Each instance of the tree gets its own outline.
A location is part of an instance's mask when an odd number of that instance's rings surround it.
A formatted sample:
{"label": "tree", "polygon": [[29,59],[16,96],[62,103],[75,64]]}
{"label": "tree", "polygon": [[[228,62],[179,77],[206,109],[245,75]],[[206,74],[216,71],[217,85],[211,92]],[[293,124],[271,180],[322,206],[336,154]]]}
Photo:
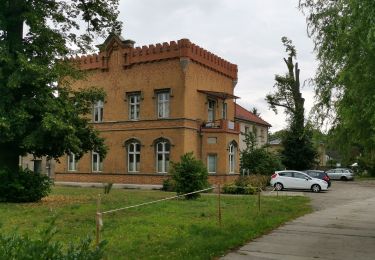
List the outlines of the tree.
{"label": "tree", "polygon": [[254,115],[259,116],[260,116],[260,114],[257,108],[255,107],[253,107],[251,111]]}
{"label": "tree", "polygon": [[256,140],[255,135],[251,132],[246,133],[242,133],[245,137],[246,150],[242,151],[241,152],[240,164],[241,170],[248,170],[250,173],[255,174],[270,175],[274,173],[274,171],[282,169],[282,166],[279,158],[273,154],[267,151],[263,148],[256,148]]}
{"label": "tree", "polygon": [[371,166],[375,159],[375,104],[374,100],[375,92],[374,84],[375,80],[375,23],[373,19],[375,15],[375,2],[371,0],[354,1],[350,0],[333,1],[325,0],[300,0],[299,6],[306,16],[308,31],[314,41],[315,49],[319,63],[319,68],[313,81],[318,102],[315,106],[315,114],[321,123],[327,119],[331,125],[336,139],[340,139],[342,145],[340,149],[343,154],[347,153],[355,147],[359,148],[362,155],[361,159],[369,165],[368,169],[375,174],[375,167]]}
{"label": "tree", "polygon": [[304,99],[300,91],[300,78],[299,80],[300,70],[298,67],[298,63],[294,63],[293,58],[296,58],[296,50],[291,40],[285,37],[282,37],[282,42],[286,49],[289,58],[283,58],[288,70],[287,74],[283,76],[277,75],[275,77],[276,82],[274,87],[276,87],[276,93],[266,95],[266,99],[273,111],[277,114],[277,107],[283,107],[289,121],[289,127],[282,139],[283,148],[282,152],[282,161],[285,166],[292,169],[299,170],[306,169],[312,167],[315,161],[316,153],[311,141],[311,133],[309,128],[305,127],[304,108]]}
{"label": "tree", "polygon": [[83,115],[90,113],[93,102],[104,98],[104,92],[97,88],[89,89],[82,91],[72,91],[69,86],[69,82],[84,76],[69,62],[65,58],[77,53],[82,53],[92,50],[92,42],[94,38],[106,35],[111,32],[119,32],[122,26],[117,20],[117,12],[118,0],[101,1],[97,0],[79,0],[63,1],[47,0],[43,1],[35,0],[2,0],[0,4],[0,156],[0,169],[18,170],[18,164],[19,156],[29,153],[39,156],[49,156],[56,159],[66,153],[73,152],[78,157],[91,150],[97,150],[101,155],[105,155],[104,141],[93,128],[89,126],[88,121]]}

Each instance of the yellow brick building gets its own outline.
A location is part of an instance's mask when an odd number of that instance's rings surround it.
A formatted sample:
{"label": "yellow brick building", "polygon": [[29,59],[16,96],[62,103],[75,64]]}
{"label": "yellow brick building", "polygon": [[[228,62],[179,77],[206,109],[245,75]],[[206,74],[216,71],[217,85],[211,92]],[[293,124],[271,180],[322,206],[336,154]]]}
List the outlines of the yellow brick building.
{"label": "yellow brick building", "polygon": [[94,151],[83,156],[78,162],[73,154],[60,159],[60,163],[56,164],[55,181],[105,182],[135,184],[160,184],[168,175],[169,161],[177,162],[184,153],[191,152],[206,164],[210,174],[209,179],[211,183],[222,183],[230,181],[237,177],[239,170],[239,125],[234,122],[236,97],[232,94],[237,81],[237,66],[228,62],[185,39],[173,42],[133,48],[134,42],[112,34],[100,47],[99,55],[86,56],[72,60],[82,69],[87,72],[87,79],[73,83],[74,89],[96,86],[104,89],[107,95],[105,100],[97,102],[93,109],[92,124],[100,133],[109,149],[107,156],[103,159]]}

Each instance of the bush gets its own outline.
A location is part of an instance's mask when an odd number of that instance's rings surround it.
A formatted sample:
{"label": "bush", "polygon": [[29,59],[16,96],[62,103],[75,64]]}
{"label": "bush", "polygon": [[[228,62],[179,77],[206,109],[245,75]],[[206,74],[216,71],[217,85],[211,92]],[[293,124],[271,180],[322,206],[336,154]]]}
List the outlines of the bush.
{"label": "bush", "polygon": [[[195,159],[192,153],[188,153],[181,156],[180,162],[176,163],[172,163],[171,171],[172,178],[175,183],[176,193],[181,194],[192,192],[203,189],[208,187],[208,173],[206,168],[202,161]],[[185,196],[186,199],[197,199],[201,194],[197,193],[189,195]]]}
{"label": "bush", "polygon": [[223,187],[223,193],[230,194],[243,194],[252,195],[256,193],[257,193],[258,190],[259,189],[250,185],[242,186],[238,186],[232,183],[233,184],[225,184]]}
{"label": "bush", "polygon": [[170,178],[166,178],[168,179],[163,180],[163,184],[162,189],[163,191],[167,191],[171,192],[176,191],[176,185],[174,180]]}
{"label": "bush", "polygon": [[9,202],[35,202],[40,200],[44,197],[48,195],[51,189],[51,181],[48,176],[41,174],[33,172],[27,169],[25,170],[19,169],[18,173],[5,170],[0,170],[0,201]]}
{"label": "bush", "polygon": [[46,259],[71,260],[75,259],[86,260],[96,260],[103,259],[104,250],[103,249],[105,242],[101,242],[95,249],[91,244],[91,240],[89,238],[74,244],[70,243],[65,251],[62,245],[59,241],[53,242],[52,239],[56,232],[51,224],[46,230],[40,233],[40,239],[33,240],[26,236],[21,236],[17,234],[13,234],[8,236],[0,233],[0,259]]}
{"label": "bush", "polygon": [[269,185],[270,180],[270,176],[261,175],[257,174],[258,175],[242,176],[238,177],[236,181],[235,182],[236,185],[241,186],[251,185],[251,186],[259,188],[264,189]]}
{"label": "bush", "polygon": [[264,189],[268,186],[270,179],[270,177],[261,175],[253,175],[249,176],[241,176],[233,183],[224,185],[223,188],[223,192],[229,194],[249,194],[249,195],[257,193],[260,189]]}

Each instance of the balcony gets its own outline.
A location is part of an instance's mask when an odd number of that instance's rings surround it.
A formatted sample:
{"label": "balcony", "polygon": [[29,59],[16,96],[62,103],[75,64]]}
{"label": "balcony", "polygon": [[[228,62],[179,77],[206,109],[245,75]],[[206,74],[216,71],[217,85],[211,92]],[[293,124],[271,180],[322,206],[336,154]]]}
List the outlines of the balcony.
{"label": "balcony", "polygon": [[224,119],[221,119],[210,122],[204,122],[201,126],[202,133],[203,132],[223,132],[238,133],[240,132],[239,128],[239,124],[233,121]]}

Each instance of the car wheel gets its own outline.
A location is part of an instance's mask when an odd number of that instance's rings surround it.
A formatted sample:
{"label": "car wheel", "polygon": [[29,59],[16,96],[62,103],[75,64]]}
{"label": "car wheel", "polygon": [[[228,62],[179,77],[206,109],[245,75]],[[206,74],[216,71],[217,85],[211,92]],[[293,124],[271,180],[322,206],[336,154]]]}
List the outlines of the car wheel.
{"label": "car wheel", "polygon": [[316,193],[320,192],[321,188],[318,184],[314,184],[313,186],[312,184],[311,190]]}
{"label": "car wheel", "polygon": [[281,191],[283,189],[283,185],[280,183],[276,183],[274,186],[276,191]]}
{"label": "car wheel", "polygon": [[348,179],[344,176],[342,176],[341,179],[343,181],[347,181]]}

